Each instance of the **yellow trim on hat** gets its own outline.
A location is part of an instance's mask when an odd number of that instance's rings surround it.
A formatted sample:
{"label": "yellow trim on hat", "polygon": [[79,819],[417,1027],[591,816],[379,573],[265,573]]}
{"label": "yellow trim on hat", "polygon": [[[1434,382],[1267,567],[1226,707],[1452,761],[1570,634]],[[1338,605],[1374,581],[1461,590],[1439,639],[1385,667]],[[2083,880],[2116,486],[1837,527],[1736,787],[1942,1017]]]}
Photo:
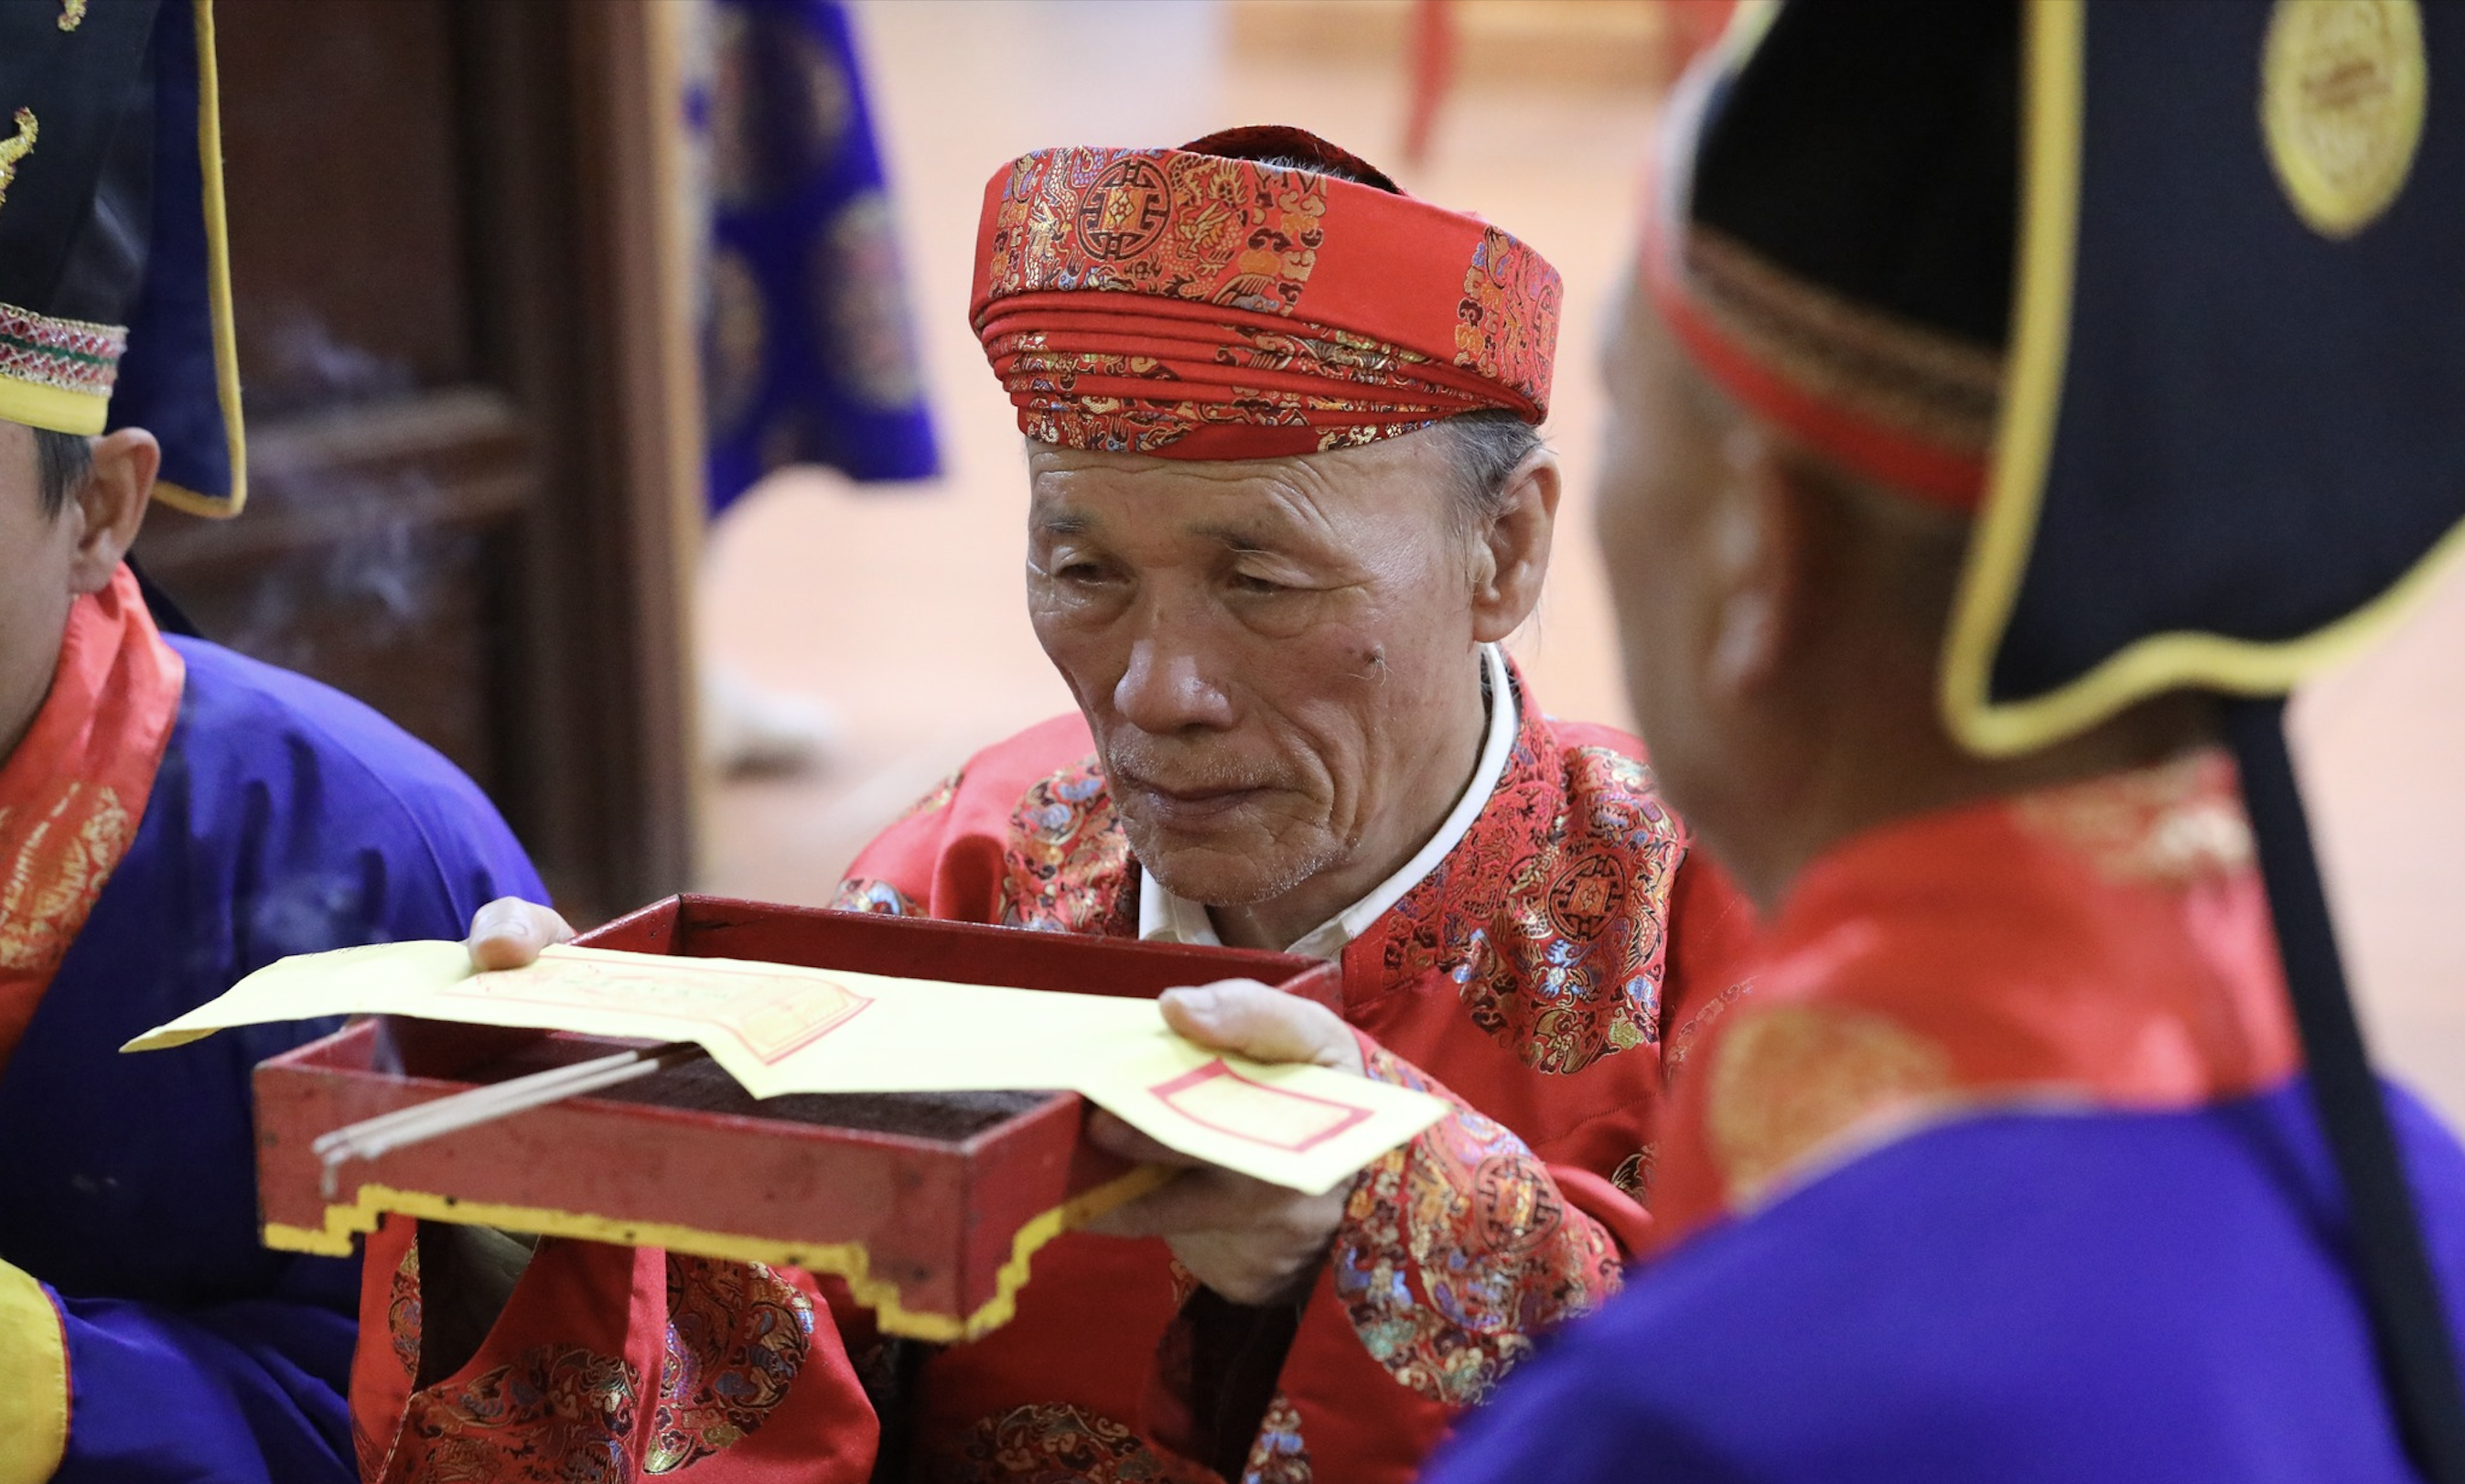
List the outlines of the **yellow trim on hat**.
{"label": "yellow trim on hat", "polygon": [[[1174,1173],[1166,1166],[1146,1165],[1083,1192],[1030,1220],[1012,1238],[1010,1256],[998,1272],[994,1296],[966,1317],[906,1309],[897,1282],[872,1275],[870,1252],[860,1241],[811,1246],[671,1224],[624,1221],[589,1213],[477,1202],[371,1184],[359,1185],[354,1202],[328,1204],[322,1229],[267,1222],[261,1233],[265,1247],[343,1257],[352,1252],[354,1235],[373,1231],[383,1212],[399,1211],[418,1218],[635,1247],[654,1247],[720,1259],[790,1267],[844,1278],[858,1302],[874,1311],[883,1333],[944,1344],[980,1338],[1013,1318],[1017,1292],[1028,1282],[1032,1255],[1059,1234],[1161,1185]],[[17,1484],[1,1472],[0,1484]]]}
{"label": "yellow trim on hat", "polygon": [[91,436],[103,432],[106,424],[109,403],[109,394],[73,390],[44,384],[0,377],[0,420],[62,433]]}
{"label": "yellow trim on hat", "polygon": [[218,498],[163,481],[156,484],[153,498],[187,513],[211,518],[228,518],[241,513],[247,496],[246,451],[230,274],[212,0],[191,0],[200,74],[198,129],[209,293],[218,401],[226,434],[230,480],[230,495]]}
{"label": "yellow trim on hat", "polygon": [[40,1283],[18,1268],[0,1261],[0,1484],[44,1484],[53,1477],[64,1458],[69,1428],[70,1396],[65,1341],[60,1315]]}
{"label": "yellow trim on hat", "polygon": [[1949,732],[1973,754],[2008,757],[2050,746],[2105,720],[2133,703],[2171,690],[2193,687],[2244,695],[2279,695],[2309,675],[2352,653],[2387,631],[2430,589],[2444,564],[2465,551],[2465,521],[2456,525],[2387,591],[2344,616],[2292,641],[2257,642],[2184,630],[2143,637],[2053,692],[2001,703],[1990,697],[1992,662],[2007,631],[2033,543],[2058,416],[2071,323],[2080,179],[2084,12],[2080,0],[2029,0],[2026,20],[2024,183],[2010,374],[1985,502],[1976,522],[1944,645],[1938,699]]}

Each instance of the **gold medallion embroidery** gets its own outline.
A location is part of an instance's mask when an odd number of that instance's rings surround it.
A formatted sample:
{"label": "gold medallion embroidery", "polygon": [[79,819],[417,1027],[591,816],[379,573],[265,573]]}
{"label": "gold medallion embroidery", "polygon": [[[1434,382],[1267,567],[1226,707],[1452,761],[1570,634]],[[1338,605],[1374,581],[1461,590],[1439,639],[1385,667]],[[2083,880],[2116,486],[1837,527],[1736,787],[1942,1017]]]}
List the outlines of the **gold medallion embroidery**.
{"label": "gold medallion embroidery", "polygon": [[2277,0],[2264,41],[2260,113],[2263,136],[2278,180],[2301,220],[2325,237],[2350,237],[2381,216],[2403,188],[2413,160],[2424,122],[2427,76],[2419,0]]}
{"label": "gold medallion embroidery", "polygon": [[1713,1052],[1705,1131],[1733,1205],[1748,1206],[1791,1167],[1869,1119],[1933,1096],[1952,1084],[1951,1061],[1945,1051],[1880,1014],[1807,1006],[1779,1006],[1738,1022]]}
{"label": "gold medallion embroidery", "polygon": [[2021,829],[2083,855],[2101,878],[2114,883],[2183,886],[2250,868],[2256,853],[2232,764],[2220,751],[2205,749],[2159,764],[2037,791],[2012,800],[2012,819]]}
{"label": "gold medallion embroidery", "polygon": [[106,786],[69,784],[47,813],[26,831],[13,860],[0,862],[8,873],[0,881],[0,971],[44,974],[58,963],[129,841],[132,822],[114,790]]}
{"label": "gold medallion embroidery", "polygon": [[13,183],[18,163],[32,152],[38,139],[39,129],[37,118],[30,108],[19,107],[13,114],[14,136],[0,140],[0,206],[5,206],[9,187]]}
{"label": "gold medallion embroidery", "polygon": [[64,33],[75,32],[85,18],[89,0],[62,0],[62,12],[56,23],[58,30]]}

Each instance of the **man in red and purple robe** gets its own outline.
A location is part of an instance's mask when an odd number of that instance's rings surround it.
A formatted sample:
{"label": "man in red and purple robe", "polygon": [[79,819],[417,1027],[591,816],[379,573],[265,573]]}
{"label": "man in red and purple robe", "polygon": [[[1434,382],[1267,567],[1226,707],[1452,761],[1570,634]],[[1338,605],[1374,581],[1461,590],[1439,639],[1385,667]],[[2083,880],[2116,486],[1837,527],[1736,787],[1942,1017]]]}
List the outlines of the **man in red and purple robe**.
{"label": "man in red and purple robe", "polygon": [[[1755,990],[1707,1036],[1672,1093],[1651,1264],[1478,1417],[1433,1475],[1449,1484],[1775,1481],[2416,1480],[2415,1470],[2356,1279],[2356,1224],[2306,1078],[2237,761],[2217,743],[2213,700],[2173,689],[2058,726],[2012,756],[1979,756],[1956,741],[1940,704],[1945,648],[2005,412],[2019,211],[2023,68],[2076,59],[2081,6],[2021,7],[1794,1],[1695,74],[1673,104],[1641,283],[1609,358],[1614,418],[1603,521],[1634,698],[1674,794],[1765,915],[1747,962]],[[2114,7],[2140,33],[2086,52],[2092,66],[2137,64],[2171,127],[2171,160],[2199,162],[2186,215],[2218,209],[2238,170],[2261,7]],[[2465,1151],[2417,1102],[2392,1091],[2390,1116],[2445,1307],[2432,1341],[2465,1333]],[[2213,500],[2226,524],[2249,521],[2249,488],[2204,488],[2163,461],[2213,431],[2109,395],[2157,473],[2098,465],[2100,497],[2140,509]],[[2134,317],[2129,334],[2175,378],[2211,347]],[[2128,607],[2136,569],[2107,551],[2098,599],[2074,610]],[[2340,513],[2337,541],[2384,535],[2365,509]],[[2329,372],[2387,367],[2393,341]],[[2083,295],[2066,336],[2114,306]]]}
{"label": "man in red and purple robe", "polygon": [[[974,321],[1029,439],[1028,592],[1032,621],[1080,709],[985,750],[861,853],[835,900],[846,908],[1055,931],[1281,949],[1340,964],[1321,1001],[1236,982],[1167,994],[1166,1017],[1192,1039],[1275,1061],[1308,1060],[1441,1094],[1455,1114],[1325,1196],[1306,1197],[1203,1167],[1044,1249],[1010,1323],[984,1340],[936,1350],[877,1342],[861,1311],[836,1310],[907,1477],[940,1480],[1409,1480],[1439,1438],[1557,1327],[1606,1300],[1644,1231],[1664,1068],[1730,999],[1718,963],[1739,916],[1723,879],[1697,863],[1631,737],[1548,717],[1499,646],[1539,602],[1559,493],[1558,466],[1532,431],[1544,415],[1559,294],[1554,271],[1504,231],[1407,197],[1375,169],[1299,130],[1259,128],[1167,149],[1050,149],[1021,158],[991,180],[982,228]],[[539,913],[500,911],[476,925],[474,950],[492,965],[523,959],[562,926]],[[535,1340],[554,1294],[535,1258],[504,1314]],[[1138,1158],[1189,1163],[1100,1119],[1097,1137]]]}

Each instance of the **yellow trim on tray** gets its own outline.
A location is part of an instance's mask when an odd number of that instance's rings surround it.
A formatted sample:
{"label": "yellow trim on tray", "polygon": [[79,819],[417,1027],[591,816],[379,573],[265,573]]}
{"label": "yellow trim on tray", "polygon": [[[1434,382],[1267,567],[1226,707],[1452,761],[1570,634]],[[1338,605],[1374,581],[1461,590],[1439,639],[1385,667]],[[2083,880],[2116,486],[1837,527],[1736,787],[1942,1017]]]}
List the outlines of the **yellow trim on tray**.
{"label": "yellow trim on tray", "polygon": [[70,1396],[64,1337],[59,1314],[40,1283],[18,1268],[0,1261],[0,1484],[43,1484],[55,1475],[64,1456],[68,1433]]}
{"label": "yellow trim on tray", "polygon": [[198,130],[209,293],[218,400],[225,429],[231,486],[228,497],[216,498],[166,482],[157,482],[153,498],[189,514],[224,519],[239,514],[247,501],[246,450],[230,273],[212,0],[192,0],[200,76]]}
{"label": "yellow trim on tray", "polygon": [[[327,1205],[322,1229],[266,1222],[263,1242],[272,1249],[338,1256],[350,1254],[355,1235],[373,1231],[382,1214],[392,1211],[426,1219],[635,1247],[654,1247],[720,1259],[790,1267],[844,1278],[859,1303],[876,1310],[877,1325],[886,1334],[943,1343],[977,1339],[1007,1323],[1014,1316],[1016,1292],[1028,1282],[1032,1255],[1061,1233],[1161,1185],[1173,1172],[1164,1166],[1143,1166],[1033,1217],[1013,1236],[1011,1255],[998,1272],[995,1296],[965,1318],[907,1309],[895,1282],[871,1276],[869,1252],[860,1241],[814,1246],[662,1223],[632,1222],[580,1212],[467,1201],[374,1184],[360,1185],[354,1203]],[[15,1484],[4,1473],[0,1484]]]}
{"label": "yellow trim on tray", "polygon": [[2136,640],[2074,680],[2043,695],[1997,703],[1990,695],[1992,662],[2008,629],[2035,535],[2058,417],[2072,311],[2080,179],[2084,13],[2080,0],[2031,0],[2027,11],[2023,210],[2010,375],[1985,505],[1977,521],[1943,654],[1939,699],[1947,729],[1970,752],[2007,757],[2045,747],[2091,727],[2138,701],[2176,688],[2200,687],[2245,695],[2276,694],[2373,641],[2431,588],[2444,564],[2465,551],[2465,522],[2460,522],[2379,597],[2311,633],[2273,644],[2181,630]]}
{"label": "yellow trim on tray", "polygon": [[104,432],[109,405],[109,394],[72,390],[44,384],[0,377],[0,420],[75,435],[93,436]]}

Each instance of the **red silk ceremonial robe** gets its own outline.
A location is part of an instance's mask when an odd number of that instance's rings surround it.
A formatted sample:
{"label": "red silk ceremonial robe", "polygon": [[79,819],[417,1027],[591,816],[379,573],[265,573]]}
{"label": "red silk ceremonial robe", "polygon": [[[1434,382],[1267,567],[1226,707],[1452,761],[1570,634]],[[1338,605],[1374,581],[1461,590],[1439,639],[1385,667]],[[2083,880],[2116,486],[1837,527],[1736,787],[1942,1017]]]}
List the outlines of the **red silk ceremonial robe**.
{"label": "red silk ceremonial robe", "polygon": [[452,1374],[418,1389],[423,1304],[415,1222],[389,1216],[366,1242],[361,1340],[353,1360],[350,1399],[356,1445],[366,1484],[610,1484],[696,1468],[695,1480],[744,1484],[862,1484],[875,1461],[875,1419],[811,1277],[790,1271],[586,1242],[544,1240],[478,1353]]}
{"label": "red silk ceremonial robe", "polygon": [[2295,1074],[2300,1056],[2234,768],[2225,753],[2204,750],[2164,764],[1898,821],[1844,842],[1808,867],[1752,956],[1753,990],[1674,1088],[1654,1240],[1659,1248],[1899,1136],[1979,1109],[2043,1107],[2179,1109],[2262,1092]]}
{"label": "red silk ceremonial robe", "polygon": [[[1608,1298],[1646,1221],[1636,1204],[1650,1181],[1663,1055],[1731,999],[1719,968],[1747,914],[1721,875],[1687,858],[1687,838],[1623,733],[1545,719],[1518,681],[1519,731],[1496,791],[1454,852],[1343,951],[1343,1013],[1363,1037],[1371,1075],[1440,1092],[1457,1112],[1360,1177],[1326,1266],[1289,1332],[1280,1365],[1225,1355],[1229,1306],[1201,1294],[1163,1243],[1067,1234],[1040,1251],[1012,1322],[983,1340],[932,1354],[888,1424],[913,1437],[911,1477],[957,1481],[1243,1479],[1366,1484],[1409,1480],[1461,1410],[1478,1402],[1548,1331]],[[860,855],[836,906],[1077,933],[1136,936],[1141,875],[1117,821],[1084,725],[1076,717],[1041,725],[981,754]],[[1229,1405],[1248,1361],[1248,1408]],[[847,1315],[852,1349],[864,1319]]]}

